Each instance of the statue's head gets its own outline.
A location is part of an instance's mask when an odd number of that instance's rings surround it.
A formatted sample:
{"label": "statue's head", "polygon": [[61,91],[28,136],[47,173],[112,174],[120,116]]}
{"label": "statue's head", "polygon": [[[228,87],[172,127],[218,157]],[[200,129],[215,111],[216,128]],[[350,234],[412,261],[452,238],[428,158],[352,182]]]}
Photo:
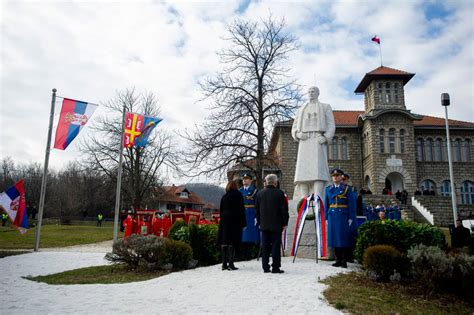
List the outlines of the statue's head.
{"label": "statue's head", "polygon": [[309,100],[312,101],[316,101],[318,99],[319,95],[319,88],[314,86],[312,87],[310,87],[308,91],[309,96]]}

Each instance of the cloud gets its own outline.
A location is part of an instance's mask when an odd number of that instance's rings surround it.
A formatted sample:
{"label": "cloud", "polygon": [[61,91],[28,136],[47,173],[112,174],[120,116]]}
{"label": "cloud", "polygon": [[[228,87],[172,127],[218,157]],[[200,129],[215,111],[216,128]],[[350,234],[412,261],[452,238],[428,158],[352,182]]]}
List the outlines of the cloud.
{"label": "cloud", "polygon": [[[474,73],[473,6],[471,1],[364,1],[263,1],[224,1],[220,2],[180,1],[159,2],[149,1],[65,2],[61,1],[7,2],[2,4],[1,34],[0,113],[1,134],[0,156],[11,155],[16,162],[43,162],[46,142],[52,87],[57,88],[60,95],[100,104],[113,97],[116,91],[134,86],[140,92],[151,91],[158,97],[164,120],[160,127],[169,130],[188,128],[206,119],[208,102],[198,102],[203,97],[197,83],[206,76],[211,76],[222,68],[215,52],[224,47],[227,24],[238,18],[257,20],[264,19],[271,13],[275,18],[285,18],[287,30],[299,40],[300,49],[293,52],[288,60],[289,74],[306,88],[315,84],[321,88],[321,100],[331,104],[334,109],[363,109],[363,98],[352,93],[364,74],[380,65],[378,46],[369,40],[375,33],[381,38],[384,65],[415,73],[415,77],[405,87],[407,107],[417,113],[444,116],[439,99],[442,92],[451,93],[450,118],[474,122]],[[52,151],[50,166],[60,167],[80,154],[74,142],[66,152]],[[99,109],[95,115],[104,114]]]}

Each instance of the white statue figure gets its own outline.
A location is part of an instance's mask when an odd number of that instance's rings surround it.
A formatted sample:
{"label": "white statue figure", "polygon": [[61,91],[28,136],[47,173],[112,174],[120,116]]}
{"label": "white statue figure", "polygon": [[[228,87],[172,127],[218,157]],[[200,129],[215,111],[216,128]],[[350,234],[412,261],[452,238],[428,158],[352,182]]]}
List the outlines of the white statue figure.
{"label": "white statue figure", "polygon": [[293,199],[299,199],[308,194],[314,192],[324,199],[324,190],[329,180],[328,155],[327,145],[333,138],[335,131],[335,123],[333,113],[330,104],[320,103],[318,99],[320,90],[316,87],[309,87],[309,102],[300,108],[297,113],[294,120],[291,133],[293,138],[299,142],[298,153],[294,180],[295,188]]}

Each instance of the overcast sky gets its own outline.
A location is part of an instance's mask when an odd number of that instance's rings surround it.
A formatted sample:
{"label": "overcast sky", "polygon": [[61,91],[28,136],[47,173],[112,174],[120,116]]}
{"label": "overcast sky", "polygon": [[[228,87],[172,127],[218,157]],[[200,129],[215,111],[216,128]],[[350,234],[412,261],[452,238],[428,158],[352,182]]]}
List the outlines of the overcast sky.
{"label": "overcast sky", "polygon": [[[100,104],[113,97],[116,91],[134,86],[138,92],[153,92],[159,99],[163,121],[158,127],[172,131],[192,126],[207,117],[206,104],[198,101],[202,95],[196,82],[206,76],[211,76],[222,68],[215,52],[225,44],[226,25],[237,18],[258,20],[272,13],[276,18],[285,17],[288,32],[298,38],[300,49],[291,54],[289,60],[290,74],[303,86],[317,85],[321,89],[320,100],[330,104],[334,110],[363,110],[363,97],[353,93],[364,74],[380,66],[379,48],[371,39],[376,34],[381,40],[384,65],[417,74],[405,87],[407,108],[416,113],[444,117],[444,110],[440,104],[440,93],[447,92],[451,94],[450,118],[474,122],[474,1],[415,1],[410,0],[388,1],[223,1],[217,2],[157,1],[1,1],[0,157],[11,156],[16,163],[43,162],[47,136],[52,88],[58,89],[58,95]],[[50,167],[58,169],[81,156],[76,143],[85,135],[81,133],[66,151],[51,150]],[[104,115],[103,108],[99,108],[94,115]],[[60,103],[56,107],[56,120],[59,115]]]}

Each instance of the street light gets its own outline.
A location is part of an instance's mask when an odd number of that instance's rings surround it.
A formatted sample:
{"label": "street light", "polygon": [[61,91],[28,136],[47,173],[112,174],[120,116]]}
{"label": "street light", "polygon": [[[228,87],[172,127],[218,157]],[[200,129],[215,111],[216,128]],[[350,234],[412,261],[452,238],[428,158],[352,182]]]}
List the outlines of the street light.
{"label": "street light", "polygon": [[448,111],[447,109],[450,104],[450,97],[448,93],[441,93],[441,105],[445,107],[445,120],[447,140],[447,147],[448,159],[450,178],[451,191],[452,207],[453,214],[454,226],[456,226],[457,214],[456,193],[455,192],[454,179],[452,162],[451,155],[451,150],[450,139],[448,119]]}

